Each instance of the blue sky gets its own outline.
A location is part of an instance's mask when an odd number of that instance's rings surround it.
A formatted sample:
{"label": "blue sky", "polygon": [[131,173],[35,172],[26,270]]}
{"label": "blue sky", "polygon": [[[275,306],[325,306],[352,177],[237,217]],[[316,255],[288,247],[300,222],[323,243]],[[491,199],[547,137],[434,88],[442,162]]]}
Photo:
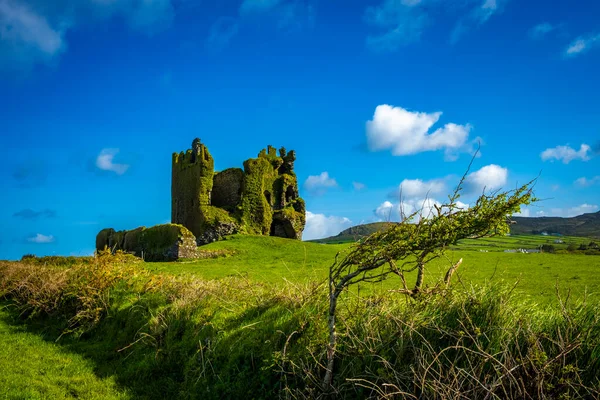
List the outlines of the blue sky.
{"label": "blue sky", "polygon": [[0,205],[0,258],[19,258],[23,253],[73,255],[92,253],[96,232],[105,227],[127,229],[167,222],[170,217],[170,153],[188,148],[193,138],[200,137],[214,155],[217,170],[240,165],[269,144],[297,151],[296,171],[308,209],[305,239],[328,236],[354,224],[398,218],[400,203],[398,187],[402,185],[402,208],[408,211],[423,204],[443,201],[466,169],[477,143],[481,143],[480,157],[475,160],[461,201],[469,205],[483,189],[511,188],[539,176],[535,194],[543,200],[522,214],[569,216],[598,211],[600,203],[600,78],[600,5],[597,1],[435,0],[312,1],[288,0],[193,1],[189,0],[0,0]]}

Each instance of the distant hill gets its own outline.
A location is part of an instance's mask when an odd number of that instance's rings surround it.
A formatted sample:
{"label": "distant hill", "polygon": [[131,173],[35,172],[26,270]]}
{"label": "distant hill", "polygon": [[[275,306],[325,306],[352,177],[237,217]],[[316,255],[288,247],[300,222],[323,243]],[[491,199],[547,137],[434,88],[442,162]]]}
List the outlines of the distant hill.
{"label": "distant hill", "polygon": [[600,237],[600,212],[588,213],[569,218],[553,217],[515,217],[511,218],[517,223],[511,226],[511,234],[540,234],[545,231],[548,234],[558,234],[570,236]]}
{"label": "distant hill", "polygon": [[[595,212],[569,218],[555,217],[515,217],[511,218],[517,223],[511,226],[511,234],[540,234],[545,231],[548,234],[558,234],[567,236],[600,237],[600,212]],[[369,235],[375,232],[386,228],[394,222],[377,222],[351,227],[341,232],[337,235],[321,239],[312,240],[312,242],[325,243],[339,243],[352,242]]]}
{"label": "distant hill", "polygon": [[373,233],[377,231],[382,230],[395,223],[393,222],[376,222],[356,226],[349,228],[341,232],[337,235],[326,238],[320,239],[311,240],[311,242],[324,243],[332,244],[335,243],[341,243],[352,242],[356,241],[361,238],[368,236]]}

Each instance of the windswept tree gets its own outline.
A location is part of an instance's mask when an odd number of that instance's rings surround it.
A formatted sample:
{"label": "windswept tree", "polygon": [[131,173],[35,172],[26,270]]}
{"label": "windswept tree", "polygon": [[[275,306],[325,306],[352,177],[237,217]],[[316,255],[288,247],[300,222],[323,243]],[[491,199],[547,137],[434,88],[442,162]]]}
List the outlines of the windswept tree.
{"label": "windswept tree", "polygon": [[[471,207],[461,207],[458,202],[468,171],[468,169],[446,204],[436,205],[430,210],[423,209],[410,215],[404,215],[401,224],[390,224],[388,229],[376,232],[354,245],[342,259],[339,253],[329,271],[329,303],[328,318],[329,336],[326,371],[323,384],[326,391],[331,390],[336,346],[336,311],[338,299],[343,290],[352,285],[362,282],[379,282],[394,274],[400,278],[401,287],[395,291],[414,297],[434,292],[449,286],[452,276],[463,260],[450,264],[443,281],[431,289],[424,288],[424,276],[429,262],[444,255],[448,247],[465,238],[477,238],[508,234],[511,222],[510,217],[520,210],[520,206],[536,202],[532,190],[535,181],[531,181],[515,190],[507,191],[498,191],[487,194],[483,193]],[[417,271],[415,284],[409,287],[406,278],[406,274]]]}

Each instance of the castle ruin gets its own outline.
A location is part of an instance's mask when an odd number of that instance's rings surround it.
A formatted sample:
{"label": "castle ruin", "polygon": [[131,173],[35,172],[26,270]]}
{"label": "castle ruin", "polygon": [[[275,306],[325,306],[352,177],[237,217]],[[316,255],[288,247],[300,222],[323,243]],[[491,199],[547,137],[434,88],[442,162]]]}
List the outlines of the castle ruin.
{"label": "castle ruin", "polygon": [[184,225],[196,236],[198,244],[204,244],[217,240],[226,235],[240,233],[277,236],[287,238],[300,239],[305,225],[305,202],[299,197],[297,179],[294,171],[295,151],[288,151],[282,147],[277,155],[276,149],[270,146],[260,152],[257,158],[248,159],[243,164],[243,168],[231,168],[214,173],[214,161],[206,146],[197,137],[192,143],[192,148],[184,152],[174,153],[172,157],[172,192],[171,223]]}
{"label": "castle ruin", "polygon": [[195,246],[209,243],[235,233],[275,236],[300,240],[305,224],[305,202],[299,197],[297,179],[294,170],[295,152],[281,148],[278,155],[275,148],[269,146],[261,151],[257,157],[246,160],[242,168],[231,168],[215,173],[213,158],[204,144],[197,137],[192,143],[192,148],[184,152],[174,153],[172,157],[171,210],[171,223],[148,228],[142,227],[127,231],[116,231],[111,228],[104,229],[96,236],[96,247],[98,251],[108,248],[113,251],[122,250],[144,258],[149,261],[168,261],[183,258],[196,258],[200,255]]}

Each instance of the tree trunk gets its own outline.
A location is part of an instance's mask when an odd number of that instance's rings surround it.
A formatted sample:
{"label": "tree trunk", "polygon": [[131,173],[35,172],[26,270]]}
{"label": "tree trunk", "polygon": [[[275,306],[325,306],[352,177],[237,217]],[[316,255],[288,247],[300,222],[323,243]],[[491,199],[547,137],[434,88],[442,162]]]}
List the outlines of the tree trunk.
{"label": "tree trunk", "polygon": [[421,259],[420,261],[419,259],[418,264],[417,278],[413,292],[413,296],[419,293],[421,289],[423,284],[424,274],[424,265]]}

